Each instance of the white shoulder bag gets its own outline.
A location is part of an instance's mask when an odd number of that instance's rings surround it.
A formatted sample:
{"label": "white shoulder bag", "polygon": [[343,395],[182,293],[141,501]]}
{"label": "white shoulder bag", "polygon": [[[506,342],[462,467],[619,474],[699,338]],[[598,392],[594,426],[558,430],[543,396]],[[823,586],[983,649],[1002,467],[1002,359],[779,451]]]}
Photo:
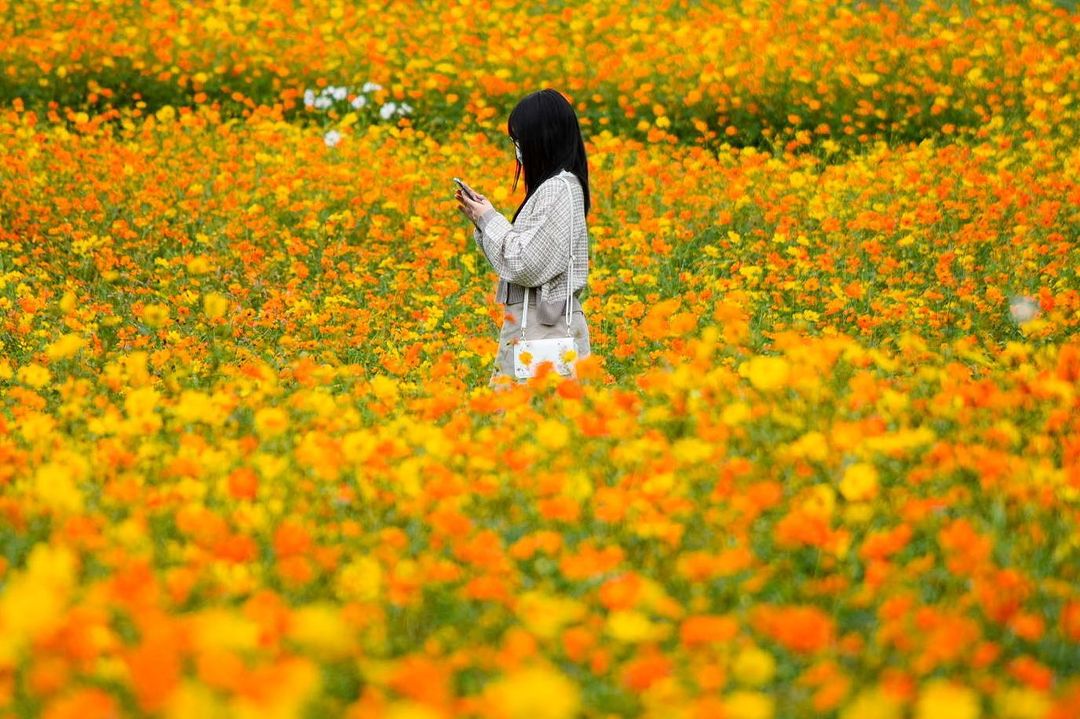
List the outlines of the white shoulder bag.
{"label": "white shoulder bag", "polygon": [[567,275],[566,328],[567,336],[529,340],[525,339],[530,288],[526,287],[522,311],[521,337],[514,347],[514,369],[516,378],[523,379],[535,376],[539,365],[544,362],[550,362],[559,375],[573,375],[573,368],[578,356],[578,348],[576,338],[571,335],[571,312],[573,261],[572,247],[574,236],[574,208],[572,187],[566,177],[560,177],[570,192],[571,206],[569,261]]}

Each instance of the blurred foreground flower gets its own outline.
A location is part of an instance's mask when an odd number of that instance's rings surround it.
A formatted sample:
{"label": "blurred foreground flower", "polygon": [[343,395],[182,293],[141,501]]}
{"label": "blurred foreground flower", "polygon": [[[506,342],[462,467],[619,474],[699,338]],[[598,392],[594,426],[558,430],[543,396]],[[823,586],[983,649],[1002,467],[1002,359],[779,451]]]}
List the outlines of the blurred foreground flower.
{"label": "blurred foreground flower", "polygon": [[740,376],[747,377],[755,388],[767,391],[776,390],[785,386],[789,378],[789,364],[784,358],[773,356],[757,356],[740,364],[737,370]]}
{"label": "blurred foreground flower", "polygon": [[490,685],[487,692],[496,715],[508,719],[567,719],[577,715],[580,705],[580,692],[576,684],[554,669],[541,665],[517,670]]}
{"label": "blurred foreground flower", "polygon": [[967,687],[957,685],[943,679],[935,679],[926,684],[920,691],[915,708],[915,719],[977,719],[980,714],[978,697],[974,691]]}

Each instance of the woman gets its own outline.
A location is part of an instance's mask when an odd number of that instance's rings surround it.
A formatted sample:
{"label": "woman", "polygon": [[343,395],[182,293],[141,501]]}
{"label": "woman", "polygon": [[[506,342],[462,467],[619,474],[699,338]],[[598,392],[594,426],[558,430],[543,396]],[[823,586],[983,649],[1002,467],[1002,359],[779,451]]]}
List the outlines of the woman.
{"label": "woman", "polygon": [[556,90],[544,89],[524,97],[510,113],[506,128],[516,150],[517,164],[513,190],[524,169],[526,194],[510,222],[488,200],[471,189],[475,200],[459,188],[456,192],[460,210],[475,223],[474,240],[500,277],[496,299],[506,305],[497,354],[489,385],[497,388],[514,380],[514,345],[521,337],[520,322],[526,286],[529,290],[529,313],[525,337],[530,340],[566,336],[567,275],[571,226],[573,220],[571,294],[571,335],[576,338],[580,358],[590,355],[589,331],[579,296],[587,284],[589,265],[587,217],[590,207],[587,158],[578,120],[571,104]]}

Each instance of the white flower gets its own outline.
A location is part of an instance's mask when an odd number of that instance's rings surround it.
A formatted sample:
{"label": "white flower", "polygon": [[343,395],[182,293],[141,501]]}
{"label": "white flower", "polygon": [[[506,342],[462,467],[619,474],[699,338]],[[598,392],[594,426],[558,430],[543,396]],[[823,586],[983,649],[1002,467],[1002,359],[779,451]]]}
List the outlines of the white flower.
{"label": "white flower", "polygon": [[366,82],[362,88],[362,92],[367,93],[369,92],[383,89],[381,85],[370,81]]}
{"label": "white flower", "polygon": [[1031,320],[1039,313],[1039,306],[1035,299],[1027,296],[1011,297],[1009,307],[1011,316],[1014,322],[1021,324]]}
{"label": "white flower", "polygon": [[352,108],[359,109],[363,107],[367,104],[367,98],[363,95],[359,95],[351,102]]}
{"label": "white flower", "polygon": [[396,103],[391,101],[386,103],[380,108],[379,112],[381,119],[389,119],[394,113],[397,107]]}
{"label": "white flower", "polygon": [[400,112],[403,114],[408,114],[412,112],[412,107],[406,103],[402,103],[400,107]]}
{"label": "white flower", "polygon": [[325,134],[324,139],[325,146],[333,148],[338,145],[341,139],[341,133],[335,130],[331,130]]}
{"label": "white flower", "polygon": [[316,98],[314,102],[314,106],[318,109],[325,109],[331,107],[333,103],[332,98],[321,96]]}
{"label": "white flower", "polygon": [[335,100],[340,101],[346,99],[347,95],[347,87],[332,87],[328,89]]}
{"label": "white flower", "polygon": [[314,104],[315,100],[315,94],[313,90],[307,89],[304,94],[304,102],[305,106],[310,107]]}

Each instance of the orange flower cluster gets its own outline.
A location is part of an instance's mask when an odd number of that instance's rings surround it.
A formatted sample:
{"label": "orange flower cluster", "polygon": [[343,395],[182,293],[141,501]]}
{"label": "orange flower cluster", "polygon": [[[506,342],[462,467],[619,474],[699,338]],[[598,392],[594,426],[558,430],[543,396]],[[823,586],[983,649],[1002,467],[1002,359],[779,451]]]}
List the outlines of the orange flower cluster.
{"label": "orange flower cluster", "polygon": [[609,0],[541,6],[510,2],[360,3],[337,0],[187,2],[157,1],[136,3],[66,0],[48,3],[0,3],[6,21],[0,28],[0,97],[101,108],[142,99],[151,104],[224,103],[248,113],[262,105],[302,111],[305,92],[317,88],[378,85],[375,103],[403,102],[418,109],[420,122],[466,118],[499,126],[516,98],[541,86],[555,86],[572,95],[586,123],[599,130],[607,126],[654,140],[700,137],[754,142],[780,136],[799,146],[821,137],[863,142],[872,137],[918,139],[1002,118],[1052,126],[1075,137],[1076,98],[1080,92],[1080,66],[1074,49],[1080,36],[1073,14],[1051,0],[1020,3],[986,0],[970,3],[865,4],[856,10],[843,0],[711,2]]}

